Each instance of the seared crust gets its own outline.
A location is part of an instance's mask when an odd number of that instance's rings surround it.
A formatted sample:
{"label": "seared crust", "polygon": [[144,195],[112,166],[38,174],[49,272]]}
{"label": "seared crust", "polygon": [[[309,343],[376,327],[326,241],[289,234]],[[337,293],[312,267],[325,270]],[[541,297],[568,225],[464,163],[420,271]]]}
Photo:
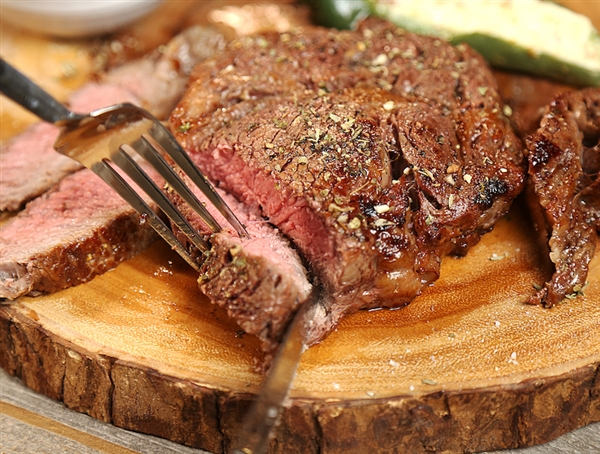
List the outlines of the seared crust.
{"label": "seared crust", "polygon": [[466,46],[456,48],[435,39],[407,33],[384,21],[368,20],[355,33],[312,28],[287,34],[270,34],[235,41],[223,55],[197,67],[188,92],[171,117],[179,139],[208,176],[245,203],[261,208],[264,215],[294,241],[323,281],[331,298],[319,321],[322,331],[313,335],[318,338],[330,329],[341,315],[366,307],[404,305],[438,277],[442,254],[463,253],[505,213],[514,197],[522,190],[524,179],[522,146],[503,115],[494,79],[482,59]]}
{"label": "seared crust", "polygon": [[560,95],[547,107],[538,131],[527,139],[530,181],[543,214],[541,218],[546,225],[538,225],[539,229],[549,233],[550,258],[556,269],[551,279],[531,299],[532,304],[541,304],[550,307],[558,303],[567,296],[573,296],[582,291],[586,283],[589,263],[595,251],[597,237],[596,230],[600,230],[600,183],[598,177],[600,166],[600,90],[592,88]]}

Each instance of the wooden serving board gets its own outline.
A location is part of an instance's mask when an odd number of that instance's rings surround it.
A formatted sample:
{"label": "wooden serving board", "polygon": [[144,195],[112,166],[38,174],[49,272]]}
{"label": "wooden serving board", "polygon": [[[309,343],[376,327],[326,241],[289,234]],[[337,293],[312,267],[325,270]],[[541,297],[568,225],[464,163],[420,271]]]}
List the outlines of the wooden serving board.
{"label": "wooden serving board", "polygon": [[[537,248],[527,214],[518,206],[464,258],[444,258],[441,279],[404,309],[361,312],[349,317],[322,343],[308,350],[303,356],[293,388],[270,451],[288,453],[462,452],[499,449],[538,444],[600,419],[600,252],[594,258],[584,295],[549,310],[524,304],[536,285],[548,278],[546,261]],[[64,402],[66,406],[112,424],[215,452],[225,451],[237,434],[245,412],[263,379],[252,367],[261,354],[257,340],[242,333],[228,317],[200,294],[194,273],[160,241],[147,252],[84,285],[49,295],[0,304],[0,365],[32,389]],[[80,42],[47,48],[59,63],[76,54],[80,71],[91,72],[88,51],[94,43]],[[37,48],[53,44],[41,38],[30,37],[13,45]],[[2,110],[2,140],[23,126],[9,123]],[[85,78],[78,72],[78,78],[62,81],[71,89]],[[3,54],[12,31],[3,29]],[[573,2],[586,8],[590,2]]]}
{"label": "wooden serving board", "polygon": [[[456,452],[498,449],[542,443],[600,418],[600,255],[594,258],[585,295],[549,310],[524,304],[535,283],[541,283],[545,275],[526,215],[515,209],[464,258],[445,258],[440,280],[404,309],[361,312],[347,318],[324,342],[308,350],[304,355],[277,433],[273,452],[400,452]],[[20,300],[0,307],[0,363],[10,373],[21,377],[27,386],[65,403],[69,407],[118,426],[156,435],[219,453],[238,432],[241,419],[253,395],[258,391],[262,377],[253,371],[253,362],[260,354],[255,338],[241,334],[223,311],[210,304],[197,290],[194,273],[160,241],[145,253],[89,283],[51,295]]]}

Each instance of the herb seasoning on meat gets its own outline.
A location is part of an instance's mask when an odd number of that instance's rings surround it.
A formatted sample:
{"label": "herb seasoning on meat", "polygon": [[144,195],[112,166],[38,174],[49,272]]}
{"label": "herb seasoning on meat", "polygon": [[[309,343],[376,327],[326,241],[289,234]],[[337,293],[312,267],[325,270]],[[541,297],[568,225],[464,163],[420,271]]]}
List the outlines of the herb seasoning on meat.
{"label": "herb seasoning on meat", "polygon": [[523,147],[506,120],[493,76],[480,56],[465,45],[454,47],[437,39],[411,34],[381,20],[369,19],[352,32],[308,27],[291,33],[242,38],[230,44],[225,52],[195,68],[188,91],[170,118],[179,140],[210,179],[244,203],[257,209],[293,242],[325,288],[327,297],[314,321],[310,342],[321,340],[344,315],[362,308],[403,306],[439,277],[441,257],[449,253],[464,254],[507,210],[524,185]]}

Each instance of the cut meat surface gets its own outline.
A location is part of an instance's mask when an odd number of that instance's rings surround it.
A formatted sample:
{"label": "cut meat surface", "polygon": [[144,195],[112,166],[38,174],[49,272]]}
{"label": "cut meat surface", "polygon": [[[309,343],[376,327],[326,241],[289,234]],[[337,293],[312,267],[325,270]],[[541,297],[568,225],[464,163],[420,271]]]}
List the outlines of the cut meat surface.
{"label": "cut meat surface", "polygon": [[333,328],[341,316],[362,308],[405,305],[438,277],[441,257],[447,253],[464,254],[506,211],[524,184],[523,148],[503,114],[494,79],[482,59],[467,46],[454,47],[433,38],[418,36],[398,29],[385,21],[367,20],[354,33],[308,28],[292,33],[262,35],[235,40],[224,53],[196,67],[188,91],[170,118],[180,141],[210,178],[244,203],[261,210],[262,215],[292,239],[325,286],[328,296],[314,322],[310,342],[317,342]]}
{"label": "cut meat surface", "polygon": [[[130,102],[146,108],[158,118],[166,118],[183,92],[193,65],[217,51],[224,45],[224,37],[214,30],[201,27],[192,27],[176,37],[159,53],[124,65],[103,76],[99,83],[89,83],[74,93],[68,103],[72,111],[86,113],[96,109],[123,102]],[[42,194],[67,175],[80,168],[77,163],[55,151],[53,145],[59,133],[58,128],[48,124],[35,124],[22,134],[14,138],[0,148],[0,211],[16,211],[23,207],[26,202]]]}
{"label": "cut meat surface", "polygon": [[527,139],[530,184],[536,201],[541,208],[542,215],[538,217],[538,229],[547,234],[551,260],[555,268],[552,279],[543,286],[530,301],[534,304],[541,304],[551,307],[568,296],[574,296],[585,287],[590,262],[595,250],[597,238],[596,231],[600,231],[600,182],[598,175],[600,168],[600,89],[586,89],[557,96],[546,109],[539,130]]}
{"label": "cut meat surface", "polygon": [[[244,205],[228,194],[220,192],[222,197],[246,228],[251,238],[241,239],[218,212],[198,190],[196,195],[208,208],[223,228],[221,232],[213,234],[192,210],[178,196],[172,195],[173,201],[211,245],[210,251],[198,260],[203,262],[198,283],[202,292],[216,304],[226,309],[229,316],[235,320],[245,332],[256,336],[261,340],[266,356],[261,367],[269,363],[292,316],[302,302],[306,300],[312,289],[307,277],[307,272],[300,257],[280,231],[264,220],[257,209]],[[187,242],[181,233],[180,241]]]}
{"label": "cut meat surface", "polygon": [[[0,298],[14,299],[23,294],[51,292],[88,281],[145,249],[156,237],[147,226],[140,224],[138,215],[101,180],[89,171],[81,170],[56,185],[67,174],[79,168],[78,164],[54,151],[52,147],[58,131],[51,125],[40,124],[8,143],[1,156],[0,196],[3,209],[16,209],[36,194],[44,194],[31,202],[16,216],[0,228]],[[166,115],[183,91],[186,79],[194,64],[219,49],[223,42],[222,34],[195,26],[173,39],[159,56],[131,63],[108,75],[105,82],[89,84],[74,94],[71,103],[74,111],[85,111],[123,101],[137,101],[160,116]]]}
{"label": "cut meat surface", "polygon": [[[21,208],[24,203],[42,194],[67,175],[82,168],[77,162],[55,151],[53,145],[59,134],[59,129],[52,124],[42,123],[37,123],[23,133],[9,141],[0,151],[0,211],[15,211]],[[120,102],[131,102],[135,104],[139,103],[139,99],[128,91],[112,85],[100,85],[93,83],[87,85],[74,95],[70,104],[75,112],[86,112]]]}
{"label": "cut meat surface", "polygon": [[49,293],[88,281],[112,268],[146,248],[156,237],[152,229],[141,225],[137,213],[100,179],[90,171],[84,169],[67,177],[52,190],[28,204],[27,208],[8,221],[0,231],[0,248],[2,252],[0,264],[0,298],[13,299],[25,294]]}

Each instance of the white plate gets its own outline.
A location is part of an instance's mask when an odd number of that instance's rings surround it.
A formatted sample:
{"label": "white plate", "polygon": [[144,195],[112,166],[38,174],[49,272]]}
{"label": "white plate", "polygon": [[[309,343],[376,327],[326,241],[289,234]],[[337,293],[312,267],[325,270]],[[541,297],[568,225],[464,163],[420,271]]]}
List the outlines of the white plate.
{"label": "white plate", "polygon": [[135,21],[146,15],[158,6],[163,0],[107,0],[103,1],[71,0],[54,1],[50,0],[3,0],[0,5],[2,20],[33,32],[69,38],[90,36],[110,32]]}

